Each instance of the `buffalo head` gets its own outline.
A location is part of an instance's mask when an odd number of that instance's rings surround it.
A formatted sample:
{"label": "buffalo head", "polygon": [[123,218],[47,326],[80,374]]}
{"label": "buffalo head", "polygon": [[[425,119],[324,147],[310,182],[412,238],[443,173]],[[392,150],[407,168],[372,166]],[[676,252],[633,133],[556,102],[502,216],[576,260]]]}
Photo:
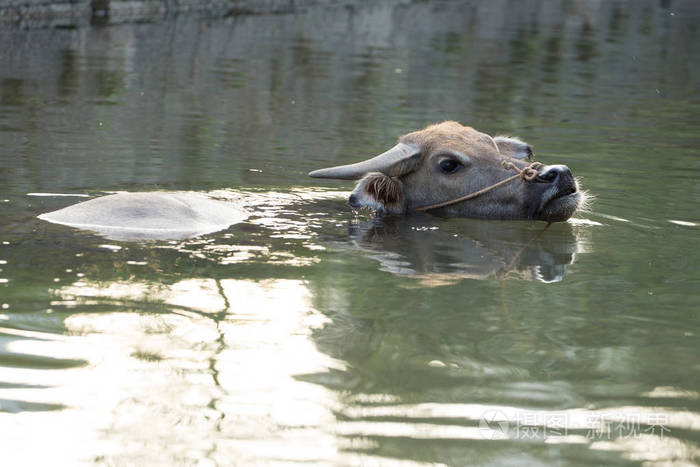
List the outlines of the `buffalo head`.
{"label": "buffalo head", "polygon": [[495,219],[526,219],[553,222],[567,220],[582,206],[585,197],[568,167],[561,165],[536,165],[531,177],[519,178],[487,191],[475,198],[435,208],[430,206],[463,197],[494,185],[512,176],[515,170],[522,170],[530,166],[533,155],[531,147],[517,138],[493,137],[453,121],[446,121],[402,136],[394,147],[375,157],[358,163],[313,171],[309,175],[316,178],[360,179],[349,200],[352,208],[370,207],[379,213],[402,214],[408,211],[428,208],[430,212],[441,216]]}

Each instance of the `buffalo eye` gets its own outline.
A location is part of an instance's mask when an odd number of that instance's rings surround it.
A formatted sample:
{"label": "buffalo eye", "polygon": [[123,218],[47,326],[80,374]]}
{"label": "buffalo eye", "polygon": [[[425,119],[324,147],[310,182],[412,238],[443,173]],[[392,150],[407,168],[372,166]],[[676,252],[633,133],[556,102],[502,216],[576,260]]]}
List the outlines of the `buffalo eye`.
{"label": "buffalo eye", "polygon": [[463,165],[458,161],[454,159],[447,159],[440,161],[439,165],[442,172],[447,174],[451,174],[457,172]]}

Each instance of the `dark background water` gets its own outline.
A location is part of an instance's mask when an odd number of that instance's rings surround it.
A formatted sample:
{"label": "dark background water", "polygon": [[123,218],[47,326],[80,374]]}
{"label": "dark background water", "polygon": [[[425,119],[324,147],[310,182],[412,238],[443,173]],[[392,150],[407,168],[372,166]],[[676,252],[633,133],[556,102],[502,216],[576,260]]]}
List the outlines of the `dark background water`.
{"label": "dark background water", "polygon": [[[693,1],[542,1],[394,2],[310,8],[295,14],[201,20],[182,16],[168,22],[70,30],[0,31],[0,443],[6,462],[188,463],[219,464],[308,461],[342,464],[403,461],[466,465],[697,464],[700,435],[698,276],[700,73],[700,7]],[[343,202],[351,183],[308,179],[309,170],[359,160],[386,150],[401,134],[444,119],[456,119],[488,133],[518,135],[533,145],[539,161],[567,164],[597,198],[591,210],[534,238],[544,224],[413,217],[379,222],[350,212]],[[40,221],[35,215],[82,200],[38,193],[96,195],[115,190],[165,190],[211,191],[249,207],[252,218],[223,232],[182,242],[122,243]]]}

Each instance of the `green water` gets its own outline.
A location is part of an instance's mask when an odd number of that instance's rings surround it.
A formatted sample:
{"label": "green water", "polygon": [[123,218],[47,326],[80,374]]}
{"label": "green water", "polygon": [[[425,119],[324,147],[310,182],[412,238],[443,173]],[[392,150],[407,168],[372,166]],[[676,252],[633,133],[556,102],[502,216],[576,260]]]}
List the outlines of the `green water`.
{"label": "green water", "polygon": [[[699,228],[700,9],[694,1],[626,2],[383,2],[379,5],[312,7],[298,14],[208,19],[180,17],[169,22],[72,30],[0,31],[0,453],[2,465],[230,465],[306,463],[332,465],[418,464],[477,465],[691,465],[700,462],[700,319]],[[447,220],[424,216],[378,221],[345,205],[352,183],[309,179],[309,170],[360,160],[388,149],[401,134],[444,119],[455,119],[489,133],[517,135],[532,144],[540,162],[567,164],[596,198],[591,210],[541,232],[544,223]],[[144,243],[121,242],[39,220],[36,216],[86,198],[117,191],[185,190],[211,192],[247,207],[252,217],[224,231],[183,241]]]}

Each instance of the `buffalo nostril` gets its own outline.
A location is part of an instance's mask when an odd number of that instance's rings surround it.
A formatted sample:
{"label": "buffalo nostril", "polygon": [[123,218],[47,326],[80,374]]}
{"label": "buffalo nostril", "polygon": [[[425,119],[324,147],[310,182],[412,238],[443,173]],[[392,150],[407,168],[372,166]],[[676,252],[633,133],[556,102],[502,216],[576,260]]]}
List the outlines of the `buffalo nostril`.
{"label": "buffalo nostril", "polygon": [[558,178],[571,178],[571,174],[570,170],[567,166],[561,165],[555,165],[551,166],[546,166],[543,171],[538,174],[535,181],[546,183],[550,183],[554,182]]}
{"label": "buffalo nostril", "polygon": [[550,183],[554,181],[558,175],[555,171],[551,170],[546,170],[546,171],[539,173],[536,178],[536,181],[546,183]]}
{"label": "buffalo nostril", "polygon": [[573,178],[572,174],[570,170],[567,166],[563,165],[559,165],[561,166],[557,166],[559,174],[559,176],[567,178]]}

